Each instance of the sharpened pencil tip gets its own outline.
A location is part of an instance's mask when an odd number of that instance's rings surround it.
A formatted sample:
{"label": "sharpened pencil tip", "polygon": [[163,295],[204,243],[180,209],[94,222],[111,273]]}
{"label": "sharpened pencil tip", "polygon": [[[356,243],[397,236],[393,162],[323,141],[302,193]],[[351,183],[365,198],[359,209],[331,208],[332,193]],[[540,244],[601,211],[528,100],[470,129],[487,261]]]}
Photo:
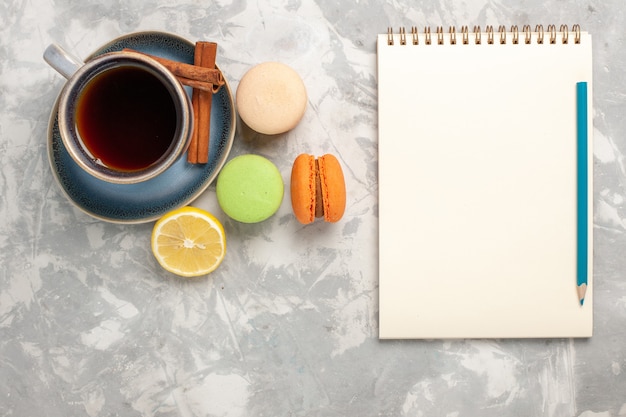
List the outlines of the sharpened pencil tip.
{"label": "sharpened pencil tip", "polygon": [[585,284],[584,282],[583,284],[577,287],[577,294],[580,301],[580,305],[582,306],[584,302],[586,294],[587,286],[586,282]]}

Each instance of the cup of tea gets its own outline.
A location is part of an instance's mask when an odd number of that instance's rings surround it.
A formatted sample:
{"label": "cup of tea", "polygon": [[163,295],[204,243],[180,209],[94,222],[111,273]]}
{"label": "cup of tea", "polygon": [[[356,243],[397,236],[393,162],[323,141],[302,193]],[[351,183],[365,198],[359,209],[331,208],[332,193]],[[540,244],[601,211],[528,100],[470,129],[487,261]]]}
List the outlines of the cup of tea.
{"label": "cup of tea", "polygon": [[44,59],[67,80],[58,100],[58,122],[61,139],[70,156],[84,171],[106,182],[127,184],[145,181],[157,176],[168,168],[185,153],[190,141],[193,128],[193,112],[191,102],[185,90],[175,76],[161,64],[149,57],[139,53],[122,51],[104,54],[84,62],[71,56],[56,44],[51,44],[44,53]]}

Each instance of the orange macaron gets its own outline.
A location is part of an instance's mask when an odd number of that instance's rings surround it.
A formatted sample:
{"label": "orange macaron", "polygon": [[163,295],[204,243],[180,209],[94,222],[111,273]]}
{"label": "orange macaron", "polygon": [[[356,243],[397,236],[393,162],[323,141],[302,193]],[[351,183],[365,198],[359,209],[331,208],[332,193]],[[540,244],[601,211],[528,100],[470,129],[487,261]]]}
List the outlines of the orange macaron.
{"label": "orange macaron", "polygon": [[336,222],[340,220],[345,212],[346,202],[346,192],[345,181],[342,168],[335,156],[327,154],[317,158],[307,154],[301,154],[295,160],[292,168],[291,179],[291,198],[293,211],[297,219],[303,224],[310,224],[317,218],[323,217],[326,222]]}

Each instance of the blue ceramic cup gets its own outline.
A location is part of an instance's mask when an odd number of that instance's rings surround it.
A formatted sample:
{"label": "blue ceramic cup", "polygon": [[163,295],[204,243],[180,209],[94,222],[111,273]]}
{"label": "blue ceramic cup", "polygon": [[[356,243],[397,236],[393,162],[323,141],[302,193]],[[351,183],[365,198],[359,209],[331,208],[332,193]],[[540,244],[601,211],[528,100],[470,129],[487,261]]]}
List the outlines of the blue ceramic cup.
{"label": "blue ceramic cup", "polygon": [[45,51],[43,59],[68,80],[60,93],[58,104],[58,117],[60,136],[70,156],[83,170],[97,178],[111,183],[130,184],[146,181],[164,172],[185,153],[189,145],[193,129],[193,110],[188,94],[173,74],[162,65],[149,57],[139,53],[122,51],[103,54],[84,63],[69,54],[53,43]]}

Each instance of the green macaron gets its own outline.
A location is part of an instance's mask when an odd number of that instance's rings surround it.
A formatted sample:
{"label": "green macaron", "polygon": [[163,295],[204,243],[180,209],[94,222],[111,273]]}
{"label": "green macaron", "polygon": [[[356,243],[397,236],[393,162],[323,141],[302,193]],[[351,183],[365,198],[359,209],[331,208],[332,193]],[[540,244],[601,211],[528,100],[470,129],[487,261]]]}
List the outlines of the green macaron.
{"label": "green macaron", "polygon": [[216,191],[218,202],[224,213],[233,219],[243,223],[255,223],[263,221],[270,217],[277,211],[281,204],[284,192],[284,185],[282,177],[276,166],[270,161],[262,156],[251,154],[237,156],[229,161],[221,170],[217,180]]}

